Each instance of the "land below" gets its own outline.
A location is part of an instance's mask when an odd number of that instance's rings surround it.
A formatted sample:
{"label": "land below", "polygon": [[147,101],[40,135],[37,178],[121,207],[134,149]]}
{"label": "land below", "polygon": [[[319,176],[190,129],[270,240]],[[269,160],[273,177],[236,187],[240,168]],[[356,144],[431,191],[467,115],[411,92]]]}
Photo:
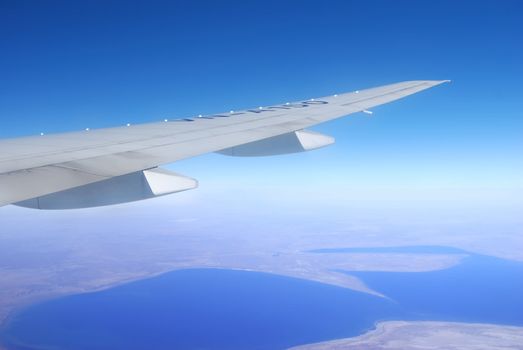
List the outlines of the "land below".
{"label": "land below", "polygon": [[463,350],[523,350],[523,327],[518,327],[484,324],[478,324],[443,322],[417,322],[391,321],[379,323],[375,329],[357,337],[330,341],[293,347],[292,350],[373,350],[428,350],[432,349]]}
{"label": "land below", "polygon": [[[311,208],[311,212],[295,211],[285,208],[250,206],[252,210],[245,213],[243,208],[224,204],[216,214],[216,204],[195,210],[195,205],[172,199],[159,200],[138,204],[88,210],[57,212],[41,212],[13,207],[0,208],[2,226],[0,232],[0,323],[5,322],[17,310],[37,302],[62,296],[95,291],[179,269],[202,268],[237,269],[276,274],[324,283],[375,295],[383,296],[350,273],[356,271],[421,272],[439,270],[455,266],[470,252],[523,261],[523,236],[515,228],[520,227],[511,223],[510,228],[461,220],[414,217],[409,211],[408,220],[371,214],[343,212],[331,213],[321,208]],[[421,245],[457,247],[463,250],[464,254],[444,254],[366,252],[324,253],[311,250],[363,247],[421,246]],[[270,215],[271,220],[263,220]]]}

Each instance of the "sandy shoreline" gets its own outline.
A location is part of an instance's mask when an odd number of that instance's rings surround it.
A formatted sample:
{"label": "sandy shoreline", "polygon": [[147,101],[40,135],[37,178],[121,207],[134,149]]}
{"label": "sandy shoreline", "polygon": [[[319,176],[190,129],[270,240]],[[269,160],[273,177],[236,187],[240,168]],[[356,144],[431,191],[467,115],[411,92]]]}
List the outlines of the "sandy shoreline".
{"label": "sandy shoreline", "polygon": [[422,321],[388,321],[378,323],[375,329],[356,337],[310,344],[294,347],[288,350],[372,350],[386,349],[391,350],[428,350],[433,349],[464,350],[468,349],[475,350],[483,349],[488,350],[523,350],[523,327],[508,326],[488,324]]}

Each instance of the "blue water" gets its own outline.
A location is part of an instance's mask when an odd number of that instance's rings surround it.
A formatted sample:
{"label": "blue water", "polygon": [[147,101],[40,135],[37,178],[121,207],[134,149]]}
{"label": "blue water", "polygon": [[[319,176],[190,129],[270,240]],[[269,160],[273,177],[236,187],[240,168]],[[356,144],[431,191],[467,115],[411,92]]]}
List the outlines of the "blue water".
{"label": "blue water", "polygon": [[410,273],[356,272],[352,274],[360,278],[371,288],[379,291],[396,301],[410,314],[408,319],[449,320],[453,321],[490,323],[514,325],[523,325],[523,264],[481,255],[471,255],[463,260],[461,264],[449,269],[430,272],[416,273]]}
{"label": "blue water", "polygon": [[31,345],[47,345],[62,349],[231,349],[283,349],[292,345],[359,334],[372,327],[374,321],[399,312],[397,306],[384,299],[344,289],[307,281],[261,273],[227,270],[199,269],[179,271],[99,292],[61,298],[30,307],[13,319],[4,331],[4,340],[12,349],[32,349]]}
{"label": "blue water", "polygon": [[[295,345],[361,334],[373,326],[376,321],[387,319],[442,320],[523,325],[523,264],[471,253],[460,265],[441,271],[414,273],[351,272],[391,299],[386,299],[340,288],[302,280],[254,272],[207,269],[177,271],[103,291],[60,298],[29,307],[11,320],[1,333],[2,341],[11,349],[34,349],[46,346],[55,349],[265,349],[283,349]],[[461,250],[442,247],[398,247],[385,248],[321,250],[325,252],[381,252],[465,254]]]}

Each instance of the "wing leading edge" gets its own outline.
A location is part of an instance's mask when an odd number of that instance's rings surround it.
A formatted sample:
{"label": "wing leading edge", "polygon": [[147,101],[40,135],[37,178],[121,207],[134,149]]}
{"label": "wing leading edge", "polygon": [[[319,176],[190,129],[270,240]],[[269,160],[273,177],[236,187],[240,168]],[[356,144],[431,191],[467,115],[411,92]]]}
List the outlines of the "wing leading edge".
{"label": "wing leading edge", "polygon": [[84,187],[80,192],[77,188],[121,177],[135,173],[143,177],[142,171],[152,169],[164,164],[210,152],[219,152],[223,154],[244,156],[278,154],[318,148],[334,142],[328,136],[312,133],[303,129],[334,119],[394,101],[448,81],[409,81],[316,99],[259,108],[164,122],[51,135],[0,140],[0,206],[24,201],[27,207],[44,208],[26,203],[39,203],[39,198],[47,202],[61,193],[70,197],[71,193],[66,191],[73,189],[78,193],[92,192],[101,186]]}

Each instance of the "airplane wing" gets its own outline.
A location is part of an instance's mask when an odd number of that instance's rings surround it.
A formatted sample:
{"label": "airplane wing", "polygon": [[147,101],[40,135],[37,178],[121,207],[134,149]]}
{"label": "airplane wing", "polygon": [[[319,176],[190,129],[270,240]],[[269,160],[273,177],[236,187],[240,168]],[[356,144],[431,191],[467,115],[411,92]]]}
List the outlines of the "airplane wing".
{"label": "airplane wing", "polygon": [[157,167],[164,164],[210,152],[216,152],[232,156],[260,156],[305,151],[325,146],[334,142],[333,138],[306,130],[311,126],[387,103],[435,86],[448,81],[407,81],[379,87],[304,101],[169,121],[112,128],[39,136],[0,140],[0,206],[10,204],[42,209],[57,209],[78,208],[120,203],[154,197],[197,187],[196,180]]}

